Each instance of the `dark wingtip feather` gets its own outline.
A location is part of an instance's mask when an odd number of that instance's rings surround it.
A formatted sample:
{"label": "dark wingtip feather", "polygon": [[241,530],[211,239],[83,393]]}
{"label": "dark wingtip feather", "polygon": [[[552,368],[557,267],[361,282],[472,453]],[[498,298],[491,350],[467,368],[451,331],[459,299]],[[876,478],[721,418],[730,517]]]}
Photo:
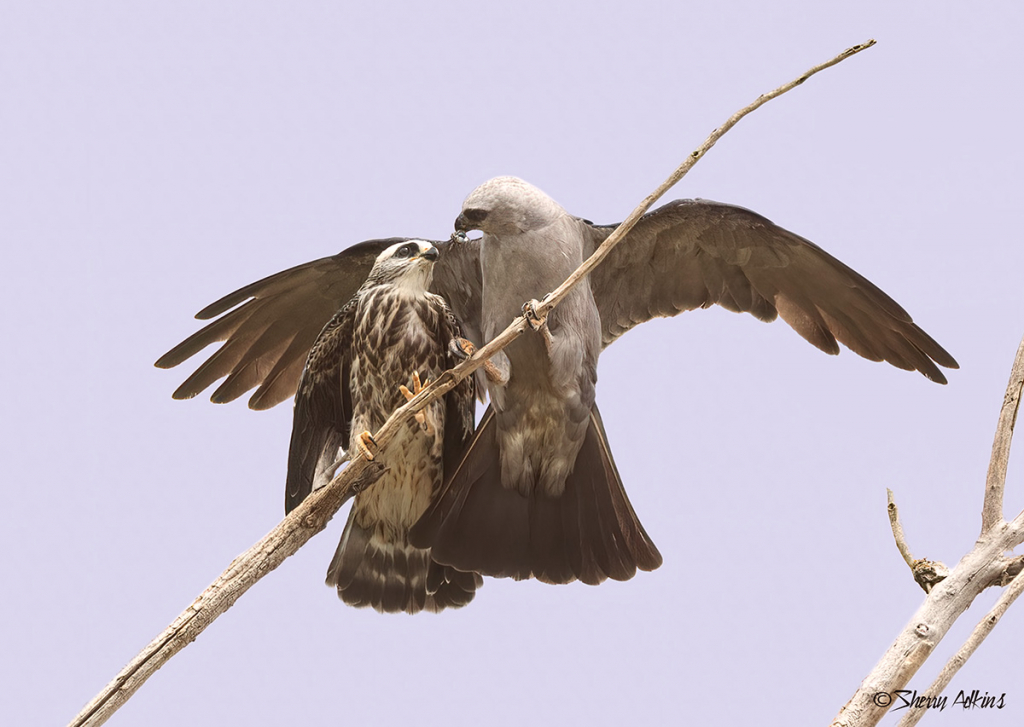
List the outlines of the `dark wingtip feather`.
{"label": "dark wingtip feather", "polygon": [[153,363],[155,367],[163,369],[174,368],[193,356],[207,346],[222,339],[209,338],[205,335],[208,329],[204,328],[189,337],[165,353]]}
{"label": "dark wingtip feather", "polygon": [[246,306],[232,311],[224,317],[210,323],[191,335],[164,354],[155,363],[155,367],[167,369],[175,367],[212,344],[228,340],[250,317],[253,311]]}
{"label": "dark wingtip feather", "polygon": [[197,342],[203,340],[206,327],[188,337],[158,358],[154,364],[155,368],[168,369],[175,367],[200,351],[207,345],[214,342],[213,340],[208,340],[200,344]]}
{"label": "dark wingtip feather", "polygon": [[189,400],[196,397],[198,393],[189,384],[191,383],[187,380],[172,393],[172,399],[177,400]]}
{"label": "dark wingtip feather", "polygon": [[207,306],[194,315],[195,319],[202,320],[209,320],[229,310],[253,297],[249,290],[261,284],[263,281],[259,283],[254,283],[221,298]]}
{"label": "dark wingtip feather", "polygon": [[255,411],[263,411],[268,410],[287,400],[294,392],[294,388],[285,393],[281,393],[261,386],[250,398],[248,402],[248,408]]}
{"label": "dark wingtip feather", "polygon": [[921,370],[921,372],[925,377],[934,382],[941,385],[945,385],[948,384],[948,380],[939,369],[933,366],[930,370]]}

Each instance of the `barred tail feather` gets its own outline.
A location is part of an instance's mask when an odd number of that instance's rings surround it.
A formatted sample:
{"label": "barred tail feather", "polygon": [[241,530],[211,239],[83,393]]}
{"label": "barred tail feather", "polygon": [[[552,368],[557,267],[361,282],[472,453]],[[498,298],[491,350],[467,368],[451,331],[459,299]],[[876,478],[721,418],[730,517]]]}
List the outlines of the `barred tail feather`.
{"label": "barred tail feather", "polygon": [[482,586],[482,579],[477,573],[465,573],[437,564],[431,560],[429,549],[415,548],[404,538],[394,542],[388,541],[373,530],[360,527],[356,522],[353,508],[336,552],[328,569],[326,584],[336,588],[339,596],[346,604],[357,607],[371,607],[382,613],[416,613],[421,611],[438,612],[444,609],[464,606],[473,599],[476,589]]}

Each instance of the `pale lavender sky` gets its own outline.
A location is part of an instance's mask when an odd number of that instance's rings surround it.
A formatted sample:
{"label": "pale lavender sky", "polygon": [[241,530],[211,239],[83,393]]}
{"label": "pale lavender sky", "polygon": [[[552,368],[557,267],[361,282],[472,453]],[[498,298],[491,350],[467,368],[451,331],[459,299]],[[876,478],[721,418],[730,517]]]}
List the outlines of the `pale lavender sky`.
{"label": "pale lavender sky", "polygon": [[[344,606],[322,582],[343,518],[263,581],[145,685],[110,725],[262,724],[741,724],[774,712],[780,724],[824,724],[839,710],[923,599],[893,545],[885,510],[885,487],[895,489],[913,552],[953,565],[977,537],[983,483],[995,420],[1024,321],[1022,304],[1020,3],[862,2],[842,11],[833,3],[377,3],[7,3],[0,15],[0,216],[5,400],[0,470],[8,497],[0,529],[5,725],[63,725],[230,562],[280,520],[291,406],[263,412],[169,397],[190,369],[158,371],[151,362],[198,327],[191,314],[241,284],[375,236],[447,237],[465,194],[491,175],[516,174],[541,187],[571,211],[599,222],[617,222],[722,120],[749,100],[849,46],[874,36],[880,44],[765,107],[728,134],[669,197],[700,196],[747,206],[824,247],[890,293],[962,364],[946,387],[850,353],[826,357],[787,328],[716,309],[643,325],[610,348],[601,359],[598,397],[623,481],[665,564],[628,582],[558,587],[489,580],[469,608],[436,616],[388,617]],[[1019,662],[1024,606],[1013,609],[949,688],[1008,693],[1002,712],[936,715],[941,724],[1007,725],[1024,719],[1024,681]],[[978,602],[910,686],[922,691],[996,596]],[[1024,506],[1020,466],[1011,466],[1007,512]]]}

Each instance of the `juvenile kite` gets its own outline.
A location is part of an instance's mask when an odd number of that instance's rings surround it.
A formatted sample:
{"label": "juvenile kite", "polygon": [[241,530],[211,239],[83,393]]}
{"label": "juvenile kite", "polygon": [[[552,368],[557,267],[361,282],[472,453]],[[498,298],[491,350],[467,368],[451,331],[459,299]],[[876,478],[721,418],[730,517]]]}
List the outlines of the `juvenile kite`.
{"label": "juvenile kite", "polygon": [[438,611],[467,604],[483,581],[478,574],[457,571],[432,561],[429,548],[417,548],[409,544],[408,533],[440,489],[445,468],[453,469],[474,427],[474,389],[472,377],[464,380],[445,396],[427,406],[400,430],[386,451],[378,455],[369,432],[378,430],[394,410],[450,366],[449,344],[461,332],[443,298],[427,292],[438,250],[428,242],[412,240],[390,245],[378,256],[365,282],[324,328],[314,342],[296,391],[286,490],[286,513],[299,504],[315,488],[325,483],[341,448],[381,457],[388,468],[376,485],[357,495],[326,579],[345,603],[356,606],[371,606],[380,612]]}

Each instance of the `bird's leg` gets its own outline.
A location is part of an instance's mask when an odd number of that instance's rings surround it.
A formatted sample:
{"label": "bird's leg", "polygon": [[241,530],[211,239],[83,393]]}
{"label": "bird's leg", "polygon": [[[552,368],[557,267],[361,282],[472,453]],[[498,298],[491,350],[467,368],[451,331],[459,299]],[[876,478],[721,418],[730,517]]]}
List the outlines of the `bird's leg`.
{"label": "bird's leg", "polygon": [[367,431],[363,431],[356,439],[356,444],[358,449],[368,461],[373,461],[378,453],[378,446],[371,434]]}
{"label": "bird's leg", "polygon": [[547,315],[542,316],[538,313],[537,308],[541,303],[535,299],[532,299],[524,304],[522,308],[523,314],[532,330],[538,332],[542,335],[548,355],[551,355],[554,343],[552,335],[547,323]]}
{"label": "bird's leg", "polygon": [[321,487],[332,481],[339,467],[350,460],[351,456],[348,452],[343,451],[340,457],[324,470],[322,474],[323,482],[317,487]]}
{"label": "bird's leg", "polygon": [[546,315],[542,316],[536,308],[541,304],[536,299],[532,299],[523,305],[522,310],[523,314],[531,328],[535,331],[539,331],[545,326],[546,320]]}
{"label": "bird's leg", "polygon": [[484,365],[485,373],[490,381],[495,384],[501,386],[505,386],[508,382],[510,378],[511,363],[504,351],[497,351]]}
{"label": "bird's leg", "polygon": [[468,359],[475,353],[476,349],[475,345],[467,339],[462,337],[454,337],[449,344],[449,350],[450,354],[460,361]]}
{"label": "bird's leg", "polygon": [[[421,382],[418,372],[413,372],[412,376],[413,388],[411,392],[404,384],[399,387],[401,392],[405,397],[407,401],[411,401],[416,395],[418,395],[429,382],[427,379]],[[426,417],[426,410],[422,410],[415,412],[414,417],[419,424],[422,430],[429,435],[433,434],[433,429]]]}
{"label": "bird's leg", "polygon": [[[503,351],[499,351],[483,363],[483,368],[488,380],[497,385],[504,386],[509,381],[511,364]],[[456,337],[449,343],[449,351],[457,359],[464,360],[472,356],[476,351],[475,345],[467,339],[460,337]]]}

